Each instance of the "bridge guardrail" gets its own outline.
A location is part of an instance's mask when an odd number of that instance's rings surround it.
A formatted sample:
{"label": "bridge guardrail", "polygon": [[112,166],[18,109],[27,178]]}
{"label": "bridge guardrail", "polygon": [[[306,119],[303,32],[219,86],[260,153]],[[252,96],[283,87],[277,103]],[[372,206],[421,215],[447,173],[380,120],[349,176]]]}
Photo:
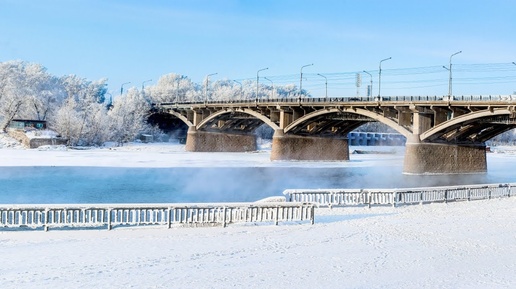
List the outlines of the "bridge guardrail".
{"label": "bridge guardrail", "polygon": [[73,228],[79,227],[86,228],[96,228],[105,227],[109,230],[117,226],[140,226],[155,225],[171,227],[176,226],[188,226],[221,225],[225,227],[229,224],[251,222],[273,222],[276,226],[279,222],[300,221],[309,221],[314,224],[314,204],[303,203],[268,202],[266,203],[238,203],[216,204],[159,204],[81,205],[22,205],[0,206],[0,228],[20,228],[24,227],[33,229],[42,228],[46,231],[50,228],[58,228],[62,227]]}
{"label": "bridge guardrail", "polygon": [[486,184],[462,186],[434,187],[429,187],[398,189],[287,189],[283,193],[288,201],[296,202],[313,203],[320,206],[334,207],[332,206],[360,206],[389,205],[393,206],[415,204],[421,204],[437,202],[469,201],[474,200],[509,197],[516,195],[516,183],[510,183],[506,184]]}
{"label": "bridge guardrail", "polygon": [[456,95],[451,98],[447,96],[393,96],[371,97],[364,96],[342,97],[305,97],[269,98],[248,99],[242,100],[237,99],[231,100],[194,101],[172,102],[167,102],[156,104],[159,106],[184,105],[224,104],[233,103],[237,104],[268,103],[272,102],[277,103],[293,104],[298,103],[312,103],[335,102],[368,102],[391,101],[401,101],[405,102],[418,101],[438,102],[441,101],[445,102],[452,101],[478,101],[493,102],[497,101],[504,102],[509,102],[516,101],[516,95]]}

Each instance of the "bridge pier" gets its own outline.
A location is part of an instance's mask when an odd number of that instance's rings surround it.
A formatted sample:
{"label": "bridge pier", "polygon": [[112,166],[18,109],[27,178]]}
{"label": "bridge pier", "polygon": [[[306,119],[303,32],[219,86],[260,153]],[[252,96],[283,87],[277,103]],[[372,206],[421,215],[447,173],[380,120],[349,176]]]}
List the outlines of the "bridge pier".
{"label": "bridge pier", "polygon": [[344,138],[340,139],[332,138],[312,137],[289,135],[285,135],[282,130],[276,130],[273,136],[273,139],[270,160],[298,160],[321,161],[338,161],[349,160],[349,153],[348,140]]}
{"label": "bridge pier", "polygon": [[436,143],[408,143],[407,141],[406,145],[403,174],[462,174],[487,173],[486,148],[485,144],[464,145]]}
{"label": "bridge pier", "polygon": [[187,134],[185,150],[191,152],[239,152],[256,151],[257,149],[256,139],[255,135],[234,134],[197,131],[194,127],[190,127]]}

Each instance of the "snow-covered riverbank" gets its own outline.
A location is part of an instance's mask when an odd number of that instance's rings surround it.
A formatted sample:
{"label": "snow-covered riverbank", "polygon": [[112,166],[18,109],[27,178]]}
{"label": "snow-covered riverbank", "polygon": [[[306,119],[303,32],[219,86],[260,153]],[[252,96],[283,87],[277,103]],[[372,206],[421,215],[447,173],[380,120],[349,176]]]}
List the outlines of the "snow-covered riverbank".
{"label": "snow-covered riverbank", "polygon": [[224,228],[197,228],[167,229],[163,228],[67,231],[33,232],[0,232],[0,253],[4,261],[0,263],[2,288],[262,288],[513,288],[516,283],[514,259],[516,255],[516,225],[511,221],[516,213],[516,198],[392,208],[388,207],[361,208],[317,209],[316,225],[296,224],[273,226],[235,225]]}
{"label": "snow-covered riverbank", "polygon": [[[228,227],[167,229],[161,228],[120,228],[110,231],[98,230],[0,231],[0,272],[1,288],[219,288],[511,288],[515,286],[516,224],[511,221],[516,214],[516,198],[494,200],[395,207],[316,209],[316,225],[303,224],[273,225],[233,225]],[[33,149],[0,149],[0,167],[27,166],[187,167],[292,166],[337,166],[336,162],[269,162],[269,151],[250,153],[186,153],[181,145],[157,144],[133,144],[128,146],[98,149],[74,150],[61,148]],[[399,166],[403,158],[402,150],[398,154],[366,155],[355,156],[344,165],[354,167],[371,166],[374,161],[386,166]],[[505,153],[488,154],[488,163],[493,164],[495,173],[513,174],[504,169],[504,162],[512,162],[513,154]]]}

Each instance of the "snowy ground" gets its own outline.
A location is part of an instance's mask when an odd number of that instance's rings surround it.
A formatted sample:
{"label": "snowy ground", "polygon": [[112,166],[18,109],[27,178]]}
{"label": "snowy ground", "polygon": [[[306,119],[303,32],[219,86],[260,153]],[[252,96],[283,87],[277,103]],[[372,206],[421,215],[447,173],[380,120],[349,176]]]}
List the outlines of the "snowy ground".
{"label": "snowy ground", "polygon": [[[253,167],[274,166],[278,167],[287,166],[310,166],[333,167],[344,163],[338,162],[317,162],[309,161],[283,162],[279,161],[275,162],[270,162],[270,147],[265,143],[262,149],[256,152],[240,153],[207,153],[197,152],[193,153],[184,151],[184,145],[172,143],[131,143],[120,147],[110,146],[99,148],[68,148],[64,146],[44,146],[37,149],[25,149],[20,146],[11,145],[8,147],[16,149],[0,149],[0,167],[5,166],[88,166],[111,167],[150,167],[154,168],[169,167],[197,167],[201,166],[222,167]],[[403,147],[375,147],[374,150],[383,150],[394,154],[381,155],[386,162],[392,159],[403,160]],[[363,159],[375,160],[379,157],[374,155],[359,155]],[[365,165],[359,163],[345,163],[349,166]],[[365,150],[372,149],[367,147],[356,147]]]}
{"label": "snowy ground", "polygon": [[[294,288],[516,288],[516,223],[512,221],[516,215],[516,198],[494,200],[395,207],[317,209],[315,225],[304,224],[262,225],[233,225],[226,228],[120,228],[110,231],[100,230],[0,231],[0,288]],[[186,154],[179,145],[131,145],[120,148],[85,150],[68,150],[54,146],[39,150],[24,150],[13,144],[0,149],[0,166],[107,166],[146,167],[219,165],[236,166],[241,165],[243,156],[247,166],[286,165],[336,165],[330,163],[290,162],[270,164],[267,152],[240,154]],[[386,162],[403,160],[402,154],[381,156]],[[514,156],[507,154],[489,154],[498,162]],[[347,165],[362,165],[367,162],[351,162]],[[360,155],[361,158],[375,158],[375,155]]]}
{"label": "snowy ground", "polygon": [[303,224],[246,226],[232,226],[225,228],[197,228],[167,229],[163,228],[67,231],[31,232],[0,232],[0,254],[3,260],[0,264],[0,282],[2,288],[514,288],[516,284],[516,225],[512,221],[516,213],[516,198],[393,208],[387,207],[335,209],[317,209],[316,225]]}

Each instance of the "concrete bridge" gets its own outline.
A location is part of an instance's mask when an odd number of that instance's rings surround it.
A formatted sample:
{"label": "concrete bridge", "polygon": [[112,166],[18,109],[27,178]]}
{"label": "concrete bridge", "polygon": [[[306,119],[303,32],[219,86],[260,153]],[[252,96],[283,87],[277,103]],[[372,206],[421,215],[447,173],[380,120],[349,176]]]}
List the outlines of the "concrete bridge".
{"label": "concrete bridge", "polygon": [[497,135],[516,127],[516,95],[506,96],[480,96],[440,97],[414,96],[392,97],[309,98],[258,99],[241,101],[174,103],[163,103],[156,105],[159,110],[173,115],[189,126],[185,150],[195,152],[232,152],[256,150],[255,129],[264,123],[274,129],[271,160],[331,160],[342,161],[349,160],[349,152],[347,134],[367,122],[382,122],[407,138],[403,173],[415,174],[483,173],[487,171],[485,142]]}

